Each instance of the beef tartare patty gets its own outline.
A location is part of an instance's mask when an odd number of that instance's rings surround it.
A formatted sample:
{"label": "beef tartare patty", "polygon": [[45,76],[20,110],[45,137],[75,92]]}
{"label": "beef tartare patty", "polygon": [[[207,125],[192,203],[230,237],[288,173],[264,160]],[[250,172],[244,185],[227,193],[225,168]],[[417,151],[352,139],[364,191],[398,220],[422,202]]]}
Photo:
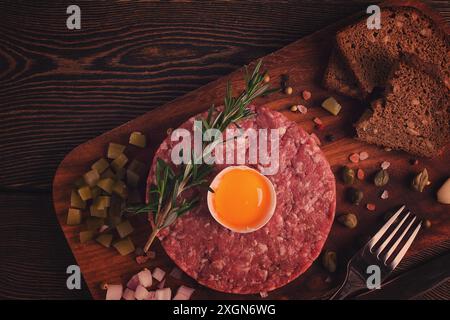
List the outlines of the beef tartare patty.
{"label": "beef tartare patty", "polygon": [[[306,270],[319,255],[333,222],[336,202],[335,179],[328,162],[314,139],[294,122],[290,121],[279,112],[262,107],[255,109],[255,116],[239,123],[241,128],[268,129],[278,129],[280,133],[279,156],[279,169],[277,173],[268,177],[276,188],[277,204],[273,218],[262,228],[252,233],[235,233],[221,226],[210,214],[206,202],[206,190],[199,206],[179,218],[168,228],[159,233],[159,238],[166,252],[183,271],[203,285],[216,290],[229,293],[248,294],[270,291],[285,285],[295,279]],[[170,154],[173,147],[177,142],[171,142],[169,136],[161,145],[155,155],[148,179],[148,183],[154,182],[156,159],[160,158],[170,162]],[[195,116],[184,123],[181,127],[191,131]],[[216,173],[227,165],[217,166]],[[248,165],[257,169],[259,165]]]}

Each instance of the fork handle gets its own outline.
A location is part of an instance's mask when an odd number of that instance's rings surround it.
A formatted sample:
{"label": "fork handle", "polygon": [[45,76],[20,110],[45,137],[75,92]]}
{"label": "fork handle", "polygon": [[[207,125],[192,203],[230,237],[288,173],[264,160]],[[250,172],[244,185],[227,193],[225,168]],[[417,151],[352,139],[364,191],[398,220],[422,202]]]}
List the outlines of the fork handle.
{"label": "fork handle", "polygon": [[346,298],[352,294],[358,291],[366,288],[366,281],[358,274],[353,270],[350,267],[343,283],[337,290],[330,298],[330,300],[342,300]]}

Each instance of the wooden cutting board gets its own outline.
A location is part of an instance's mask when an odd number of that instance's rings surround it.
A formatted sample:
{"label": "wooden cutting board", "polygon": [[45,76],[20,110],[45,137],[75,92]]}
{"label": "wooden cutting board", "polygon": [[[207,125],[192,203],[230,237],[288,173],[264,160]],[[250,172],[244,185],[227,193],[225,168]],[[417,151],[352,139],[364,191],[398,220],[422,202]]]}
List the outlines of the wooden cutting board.
{"label": "wooden cutting board", "polygon": [[[288,285],[269,294],[270,299],[307,299],[320,297],[338,285],[342,279],[346,261],[383,222],[384,213],[405,203],[418,217],[430,219],[433,225],[430,229],[422,230],[407,255],[412,266],[423,251],[441,247],[450,234],[450,220],[449,207],[438,203],[435,198],[436,191],[450,174],[450,152],[449,148],[440,156],[434,159],[419,159],[419,164],[411,166],[410,161],[413,157],[403,152],[388,151],[352,139],[355,134],[352,124],[358,119],[366,106],[360,102],[328,92],[321,87],[321,79],[328,60],[336,30],[351,22],[354,16],[315,33],[263,58],[264,68],[268,70],[273,87],[279,86],[281,75],[289,75],[290,83],[294,90],[291,96],[278,93],[258,100],[256,104],[268,106],[283,113],[310,133],[314,132],[322,141],[322,148],[337,177],[337,215],[347,212],[356,213],[360,224],[353,230],[346,229],[337,223],[333,225],[325,247],[338,253],[339,268],[335,274],[328,274],[317,260],[307,272]],[[231,81],[236,93],[243,88],[243,70],[241,69],[106,133],[79,146],[70,152],[61,163],[56,172],[53,184],[53,201],[58,220],[94,299],[103,299],[105,294],[98,288],[101,281],[112,283],[126,282],[132,274],[146,266],[151,268],[158,266],[169,272],[175,266],[157,242],[155,246],[156,258],[144,265],[137,265],[133,255],[119,256],[114,249],[107,249],[95,243],[80,244],[78,238],[79,226],[66,226],[65,221],[70,202],[70,193],[75,180],[88,170],[93,162],[105,155],[108,143],[113,142],[127,144],[130,133],[137,130],[145,133],[149,142],[148,147],[142,150],[132,149],[126,155],[150,165],[154,152],[166,135],[167,128],[176,128],[189,117],[205,110],[213,103],[220,105],[223,100],[227,81]],[[364,191],[364,200],[360,206],[350,205],[344,197],[345,188],[339,180],[339,171],[344,164],[366,171],[366,180],[356,182],[356,186]],[[220,293],[199,285],[185,274],[180,280],[168,278],[166,284],[175,290],[181,283],[196,288],[193,299],[256,299],[258,295],[236,295]],[[389,192],[389,199],[381,201],[380,196],[383,189],[375,187],[372,182],[373,176],[383,161],[389,161],[391,179],[386,188]],[[432,183],[422,194],[409,189],[410,178],[424,167],[428,169]],[[136,229],[133,239],[137,245],[143,246],[150,229],[143,216],[132,221]],[[333,116],[320,107],[321,102],[330,95],[334,95],[344,108],[338,116]],[[442,19],[422,3],[395,0],[394,5],[412,5],[432,16],[449,32]],[[370,158],[358,164],[351,164],[348,159],[350,153],[368,151]],[[289,107],[300,102],[308,107],[308,114],[291,113]],[[302,90],[312,91],[312,99],[304,103],[301,97]],[[312,120],[316,117],[320,118],[326,127],[317,131]],[[365,208],[367,202],[376,203],[376,210],[372,213]],[[331,134],[336,138],[331,143],[324,137]]]}

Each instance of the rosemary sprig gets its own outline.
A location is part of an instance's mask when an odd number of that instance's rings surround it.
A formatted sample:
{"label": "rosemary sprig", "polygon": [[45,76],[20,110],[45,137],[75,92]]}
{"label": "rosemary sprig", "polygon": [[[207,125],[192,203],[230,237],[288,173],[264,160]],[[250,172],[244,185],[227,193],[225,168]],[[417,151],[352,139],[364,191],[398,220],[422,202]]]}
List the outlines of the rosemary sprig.
{"label": "rosemary sprig", "polygon": [[[155,171],[156,183],[150,186],[149,197],[149,204],[144,206],[134,207],[130,207],[125,210],[136,213],[151,213],[151,217],[153,224],[153,230],[143,250],[147,252],[159,232],[173,223],[177,218],[195,207],[199,201],[199,197],[195,196],[190,199],[182,196],[183,192],[194,187],[204,186],[208,182],[206,178],[211,171],[213,167],[203,162],[198,164],[192,153],[190,162],[179,166],[174,169],[165,161],[158,158]],[[261,59],[250,74],[246,68],[245,78],[246,88],[238,97],[233,97],[232,86],[228,82],[223,110],[218,111],[213,104],[208,112],[206,119],[202,119],[203,126],[207,129],[217,129],[223,132],[229,125],[238,121],[252,116],[253,112],[247,107],[254,99],[267,93],[269,85],[264,82],[265,73],[260,73],[262,61]],[[211,144],[203,147],[202,157],[210,150]]]}

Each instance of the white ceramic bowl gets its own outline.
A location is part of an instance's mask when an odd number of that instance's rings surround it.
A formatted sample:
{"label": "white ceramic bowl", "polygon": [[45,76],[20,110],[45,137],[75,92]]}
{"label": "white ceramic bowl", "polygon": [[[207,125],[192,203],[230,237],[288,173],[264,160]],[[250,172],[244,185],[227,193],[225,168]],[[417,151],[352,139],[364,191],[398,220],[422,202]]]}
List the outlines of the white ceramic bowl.
{"label": "white ceramic bowl", "polygon": [[230,166],[224,169],[218,173],[211,183],[210,186],[211,189],[215,190],[224,174],[232,170],[250,170],[256,173],[262,177],[269,187],[270,193],[270,205],[268,210],[265,214],[264,218],[257,226],[253,227],[248,227],[245,229],[236,229],[225,224],[221,220],[218,216],[213,204],[213,199],[214,195],[212,192],[208,192],[207,197],[207,202],[209,210],[214,219],[220,224],[224,227],[232,231],[240,233],[248,233],[253,232],[261,228],[266,225],[273,215],[276,207],[276,194],[275,189],[271,181],[267,177],[263,175],[258,171],[252,168],[242,165],[240,166]]}

